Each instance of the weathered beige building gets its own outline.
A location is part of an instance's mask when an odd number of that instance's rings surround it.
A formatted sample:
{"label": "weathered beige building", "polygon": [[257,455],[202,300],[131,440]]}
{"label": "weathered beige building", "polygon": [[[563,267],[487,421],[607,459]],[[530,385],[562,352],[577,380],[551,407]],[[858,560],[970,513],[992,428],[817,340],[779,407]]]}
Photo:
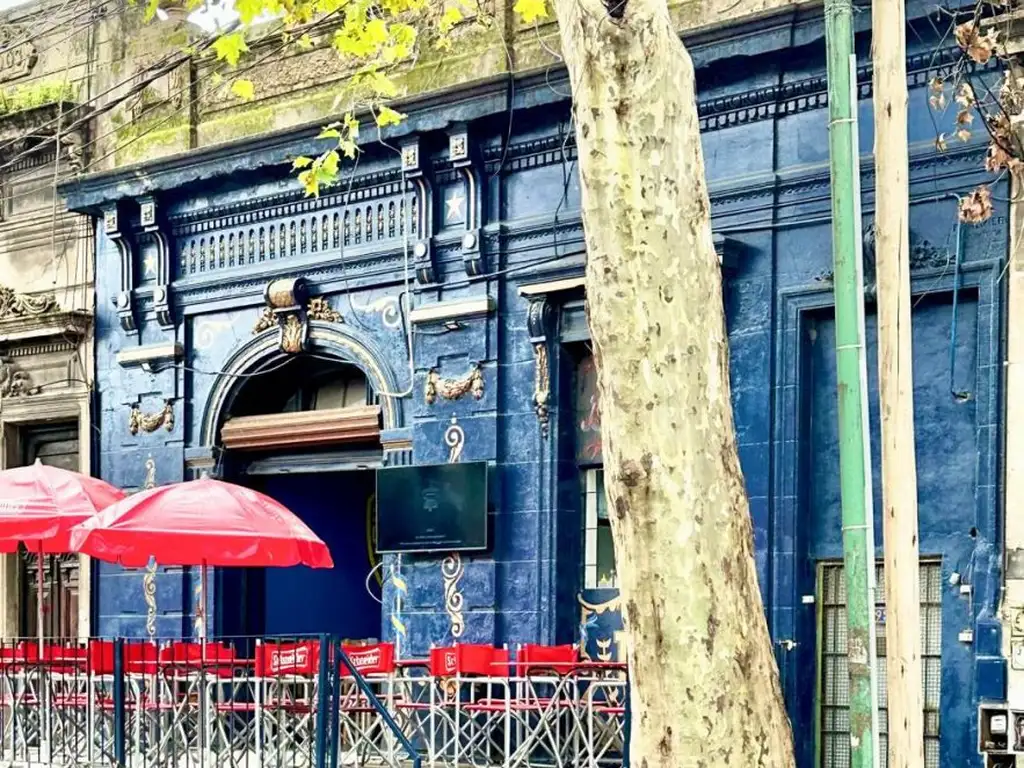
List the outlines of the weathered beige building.
{"label": "weathered beige building", "polygon": [[[0,459],[6,468],[40,461],[82,471],[90,472],[93,285],[91,221],[86,217],[67,213],[55,190],[57,183],[84,170],[89,157],[91,77],[99,54],[95,44],[97,8],[84,3],[43,3],[13,8],[0,17],[0,433],[3,443]],[[88,568],[81,567],[77,555],[46,558],[47,633],[57,636],[85,635],[89,630]],[[4,599],[0,619],[0,636],[31,635],[37,632],[35,602],[36,554],[6,555],[0,575],[0,593]]]}

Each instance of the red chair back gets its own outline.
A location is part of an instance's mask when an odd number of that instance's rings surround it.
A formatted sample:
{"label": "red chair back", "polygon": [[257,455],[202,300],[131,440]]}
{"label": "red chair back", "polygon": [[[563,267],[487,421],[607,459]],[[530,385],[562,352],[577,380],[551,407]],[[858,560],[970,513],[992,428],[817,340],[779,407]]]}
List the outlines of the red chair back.
{"label": "red chair back", "polygon": [[43,659],[50,671],[59,674],[73,674],[77,672],[85,672],[87,667],[88,651],[86,646],[73,645],[69,646],[57,645],[46,645],[44,649]]}
{"label": "red chair back", "polygon": [[158,668],[158,661],[159,657],[157,645],[149,641],[125,642],[124,651],[124,668],[126,674],[143,675],[147,676],[156,675]]}
{"label": "red chair back", "polygon": [[99,676],[112,675],[114,671],[114,645],[113,641],[103,640],[93,640],[89,643],[87,652],[88,656],[87,667],[89,674]]}
{"label": "red chair back", "polygon": [[[379,643],[370,645],[351,645],[343,644],[342,648],[352,666],[363,676],[391,675],[396,669],[394,647],[393,643]],[[344,663],[341,663],[341,674],[346,677],[352,677],[352,673]]]}
{"label": "red chair back", "polygon": [[0,666],[7,668],[18,668],[38,664],[40,659],[39,654],[38,643],[21,641],[16,644],[0,649]]}
{"label": "red chair back", "polygon": [[564,675],[571,671],[578,661],[578,651],[575,645],[548,646],[533,644],[526,644],[520,647],[516,655],[516,665],[517,675],[522,677],[532,674],[542,673]]}
{"label": "red chair back", "polygon": [[287,643],[263,643],[256,648],[256,669],[258,677],[303,676],[311,676],[319,670],[320,649],[318,640]]}
{"label": "red chair back", "polygon": [[442,648],[435,648],[430,650],[429,666],[430,674],[435,677],[470,676],[497,677],[507,677],[509,669],[509,655],[507,650],[485,645],[466,644]]}
{"label": "red chair back", "polygon": [[[174,641],[168,646],[161,648],[159,654],[159,663],[162,668],[170,667],[190,670],[199,669],[203,666],[203,643],[193,642]],[[205,656],[207,669],[213,668],[214,673],[220,676],[231,676],[237,658],[232,648],[222,642],[207,642]]]}

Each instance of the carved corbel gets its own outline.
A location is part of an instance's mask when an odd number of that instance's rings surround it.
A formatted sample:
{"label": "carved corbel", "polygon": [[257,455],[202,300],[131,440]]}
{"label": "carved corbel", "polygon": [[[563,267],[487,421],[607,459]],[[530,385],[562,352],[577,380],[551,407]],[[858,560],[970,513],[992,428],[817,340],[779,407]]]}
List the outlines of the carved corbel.
{"label": "carved corbel", "polygon": [[127,334],[135,334],[138,330],[134,311],[133,292],[135,284],[134,265],[134,250],[129,236],[124,225],[122,213],[119,205],[115,203],[104,210],[104,232],[117,248],[120,256],[121,279],[119,292],[112,298],[121,327]]}
{"label": "carved corbel", "polygon": [[535,372],[535,386],[533,396],[533,403],[542,435],[547,438],[550,430],[550,365],[549,344],[550,332],[553,314],[547,295],[541,295],[530,299],[527,312],[527,329],[534,352]]}
{"label": "carved corbel", "polygon": [[154,309],[158,323],[165,329],[174,329],[174,320],[170,304],[170,251],[168,238],[162,226],[162,221],[159,213],[157,200],[151,196],[139,200],[141,233],[140,241],[150,243],[155,249],[155,254],[147,257],[143,264],[143,279],[155,281],[153,292]]}
{"label": "carved corbel", "polygon": [[340,313],[333,309],[326,299],[320,297],[309,299],[307,283],[302,277],[276,280],[267,285],[265,292],[266,306],[254,325],[252,332],[254,336],[275,327],[279,327],[279,342],[281,350],[290,354],[296,354],[306,349],[310,321],[341,323],[345,322]]}
{"label": "carved corbel", "polygon": [[470,149],[470,139],[468,127],[463,124],[456,127],[449,136],[449,155],[453,168],[464,178],[466,208],[465,229],[461,242],[464,270],[468,277],[481,276],[485,271],[485,264],[481,248],[480,225],[483,195],[481,177],[478,166],[474,161]]}
{"label": "carved corbel", "polygon": [[60,144],[64,151],[68,170],[74,174],[81,174],[85,169],[85,137],[81,129],[75,129],[59,135]]}
{"label": "carved corbel", "polygon": [[264,295],[266,307],[252,330],[254,335],[276,326],[279,330],[279,345],[281,350],[289,354],[297,354],[305,350],[308,336],[308,316],[307,311],[308,287],[304,277],[277,279],[267,285]]}
{"label": "carved corbel", "polygon": [[411,187],[412,197],[409,214],[413,217],[411,228],[418,238],[412,247],[417,282],[423,285],[437,283],[437,273],[432,251],[433,223],[433,191],[429,180],[425,174],[421,162],[420,143],[418,138],[413,138],[402,145],[401,152],[402,170]]}

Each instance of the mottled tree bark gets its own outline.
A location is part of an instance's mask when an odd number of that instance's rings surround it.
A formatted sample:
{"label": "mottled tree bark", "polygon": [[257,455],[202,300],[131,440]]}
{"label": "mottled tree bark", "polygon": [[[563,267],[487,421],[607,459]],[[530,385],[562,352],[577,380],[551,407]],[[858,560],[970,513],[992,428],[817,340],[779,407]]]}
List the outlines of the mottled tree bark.
{"label": "mottled tree bark", "polygon": [[586,282],[590,323],[599,375],[606,478],[632,681],[632,765],[647,768],[789,767],[794,764],[791,734],[757,580],[749,509],[738,458],[731,402],[720,265],[714,249],[697,114],[692,63],[670,21],[665,0],[555,0],[565,57],[572,83],[588,257]]}

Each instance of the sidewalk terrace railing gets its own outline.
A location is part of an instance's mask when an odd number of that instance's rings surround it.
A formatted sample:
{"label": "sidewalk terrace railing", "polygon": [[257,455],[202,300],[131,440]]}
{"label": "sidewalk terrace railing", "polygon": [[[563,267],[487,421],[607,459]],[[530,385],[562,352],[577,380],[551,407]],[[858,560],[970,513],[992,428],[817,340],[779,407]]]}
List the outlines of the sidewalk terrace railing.
{"label": "sidewalk terrace railing", "polygon": [[427,659],[397,660],[392,644],[350,644],[322,635],[314,638],[233,638],[199,642],[102,639],[40,646],[35,639],[0,644],[0,765],[83,766],[94,765],[148,768],[332,768],[343,766],[471,766],[482,768],[542,766],[622,767],[627,729],[628,680],[625,665],[578,660],[575,646],[521,646],[515,651],[474,644],[432,649]]}

